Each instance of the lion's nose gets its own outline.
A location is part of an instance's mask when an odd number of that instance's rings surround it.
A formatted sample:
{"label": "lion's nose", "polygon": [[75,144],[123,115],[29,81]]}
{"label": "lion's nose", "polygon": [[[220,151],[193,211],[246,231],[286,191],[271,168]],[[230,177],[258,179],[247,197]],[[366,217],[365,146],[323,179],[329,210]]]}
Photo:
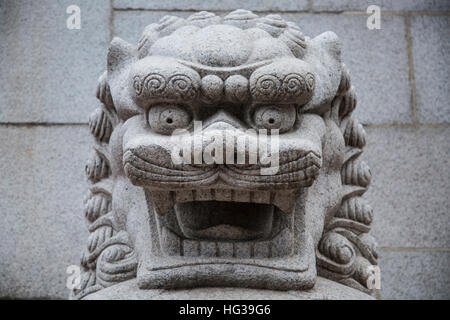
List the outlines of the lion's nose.
{"label": "lion's nose", "polygon": [[212,129],[235,130],[243,129],[247,126],[234,116],[228,112],[222,109],[221,109],[203,123],[203,129],[206,130]]}
{"label": "lion's nose", "polygon": [[[254,138],[245,133],[245,125],[224,111],[221,111],[207,121],[206,121],[201,130],[194,132],[193,140],[196,145],[197,153],[201,148],[202,158],[202,165],[219,165],[240,163],[245,161],[247,151],[245,147],[245,143],[253,143]],[[239,144],[243,144],[240,149]]]}

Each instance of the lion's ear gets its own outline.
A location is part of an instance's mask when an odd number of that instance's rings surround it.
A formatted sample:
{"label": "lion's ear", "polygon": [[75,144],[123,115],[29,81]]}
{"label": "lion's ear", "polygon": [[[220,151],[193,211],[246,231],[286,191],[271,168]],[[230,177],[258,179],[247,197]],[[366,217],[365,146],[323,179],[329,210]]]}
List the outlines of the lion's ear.
{"label": "lion's ear", "polygon": [[318,46],[319,46],[325,50],[328,54],[339,62],[340,65],[341,61],[341,57],[342,45],[338,37],[335,33],[331,31],[327,31],[319,35],[312,39],[312,42]]}
{"label": "lion's ear", "polygon": [[124,66],[137,59],[137,51],[136,47],[116,36],[111,42],[109,49],[107,58],[107,62],[108,74],[112,75],[122,69]]}

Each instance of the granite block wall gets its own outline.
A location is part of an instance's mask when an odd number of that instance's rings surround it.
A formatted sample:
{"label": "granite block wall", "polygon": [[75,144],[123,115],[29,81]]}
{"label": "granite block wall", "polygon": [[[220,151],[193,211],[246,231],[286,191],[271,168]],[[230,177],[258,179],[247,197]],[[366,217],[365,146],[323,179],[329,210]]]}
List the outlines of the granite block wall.
{"label": "granite block wall", "polygon": [[[350,69],[359,100],[356,114],[368,132],[368,145],[364,157],[372,169],[373,183],[366,196],[373,206],[376,214],[373,231],[380,245],[381,289],[376,296],[381,299],[450,299],[450,293],[450,106],[450,1],[446,0],[354,0],[282,0],[242,1],[188,0],[159,1],[149,0],[38,0],[0,0],[0,298],[48,298],[65,299],[69,293],[65,286],[67,265],[77,264],[88,234],[82,216],[82,203],[86,186],[84,166],[91,144],[87,124],[88,115],[97,105],[95,90],[97,78],[105,68],[108,43],[114,35],[135,43],[146,25],[168,14],[187,16],[197,10],[210,10],[218,14],[242,7],[263,14],[275,13],[298,23],[307,35],[314,36],[331,29],[342,39],[344,60]],[[381,30],[369,30],[366,25],[368,15],[365,10],[371,3],[381,7]],[[68,30],[66,7],[74,4],[81,8],[81,30]]]}

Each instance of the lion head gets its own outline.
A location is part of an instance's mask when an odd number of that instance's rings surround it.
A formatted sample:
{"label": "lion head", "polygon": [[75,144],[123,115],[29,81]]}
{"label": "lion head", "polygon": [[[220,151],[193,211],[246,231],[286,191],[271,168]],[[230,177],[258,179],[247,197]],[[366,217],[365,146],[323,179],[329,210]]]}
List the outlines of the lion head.
{"label": "lion head", "polygon": [[[376,243],[368,234],[372,220],[372,210],[361,197],[370,183],[370,169],[358,158],[365,144],[365,130],[351,115],[356,105],[356,96],[347,70],[341,60],[341,45],[334,32],[326,32],[314,38],[305,37],[298,26],[275,15],[260,17],[248,11],[236,10],[222,18],[207,12],[197,13],[186,19],[170,16],[146,27],[137,47],[117,38],[112,40],[108,55],[107,70],[99,81],[97,95],[102,104],[90,118],[90,129],[96,140],[94,152],[86,167],[86,173],[92,183],[86,201],[85,213],[91,234],[81,263],[84,269],[82,288],[74,293],[78,297],[136,276],[139,288],[181,288],[201,286],[220,286],[288,290],[301,290],[313,287],[317,274],[365,291],[371,274],[369,266],[377,263]],[[252,147],[262,142],[270,150],[264,159]],[[269,170],[268,158],[276,161],[275,170]],[[226,133],[227,139],[216,141]]]}

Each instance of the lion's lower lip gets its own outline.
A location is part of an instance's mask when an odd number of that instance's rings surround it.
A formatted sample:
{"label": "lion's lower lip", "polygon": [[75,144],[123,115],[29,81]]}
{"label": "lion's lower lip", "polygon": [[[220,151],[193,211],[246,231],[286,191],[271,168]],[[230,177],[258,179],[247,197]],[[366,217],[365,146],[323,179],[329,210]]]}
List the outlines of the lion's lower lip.
{"label": "lion's lower lip", "polygon": [[189,257],[218,258],[253,259],[251,258],[262,259],[273,258],[287,256],[292,252],[293,248],[291,244],[293,235],[289,228],[284,228],[270,240],[260,241],[221,241],[184,239],[173,232],[166,227],[162,227],[161,232],[161,247],[164,252],[170,256]]}
{"label": "lion's lower lip", "polygon": [[[226,241],[227,240],[250,240],[263,237],[263,234],[264,233],[247,229],[241,227],[227,224],[219,224],[214,226],[202,229],[203,230],[195,230],[196,238],[205,239],[213,239]],[[186,233],[183,234],[186,235]]]}

